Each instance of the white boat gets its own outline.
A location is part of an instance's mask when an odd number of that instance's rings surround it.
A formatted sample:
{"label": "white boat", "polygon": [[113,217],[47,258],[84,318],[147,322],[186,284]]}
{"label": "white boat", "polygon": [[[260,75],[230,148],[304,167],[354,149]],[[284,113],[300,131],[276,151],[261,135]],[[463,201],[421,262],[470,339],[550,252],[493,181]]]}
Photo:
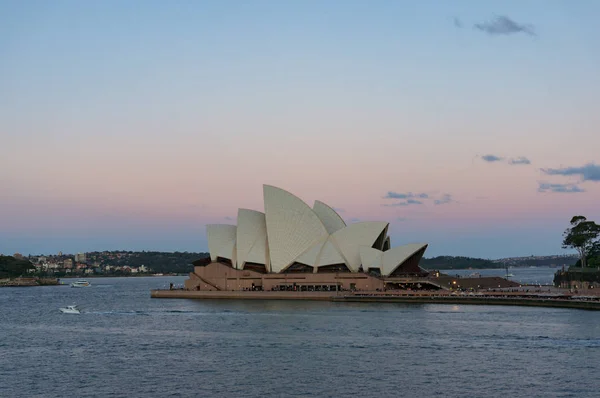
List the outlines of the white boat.
{"label": "white boat", "polygon": [[71,283],[71,287],[75,287],[78,288],[82,287],[86,287],[90,286],[90,283],[86,280],[78,280],[76,281]]}
{"label": "white boat", "polygon": [[515,276],[511,273],[510,273],[505,276],[507,277],[513,277]]}
{"label": "white boat", "polygon": [[59,308],[59,309],[62,313],[71,314],[80,314],[81,312],[79,308],[75,305],[70,305],[68,306],[63,308]]}

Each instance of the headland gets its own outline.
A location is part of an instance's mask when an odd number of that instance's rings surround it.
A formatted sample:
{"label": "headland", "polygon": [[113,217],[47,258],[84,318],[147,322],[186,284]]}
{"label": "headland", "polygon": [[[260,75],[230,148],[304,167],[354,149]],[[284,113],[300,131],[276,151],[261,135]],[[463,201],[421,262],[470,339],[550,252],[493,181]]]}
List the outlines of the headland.
{"label": "headland", "polygon": [[12,278],[0,279],[0,287],[21,287],[44,286],[48,286],[59,285],[59,280],[55,278],[43,278],[33,277],[29,278],[25,277],[20,277],[16,278]]}

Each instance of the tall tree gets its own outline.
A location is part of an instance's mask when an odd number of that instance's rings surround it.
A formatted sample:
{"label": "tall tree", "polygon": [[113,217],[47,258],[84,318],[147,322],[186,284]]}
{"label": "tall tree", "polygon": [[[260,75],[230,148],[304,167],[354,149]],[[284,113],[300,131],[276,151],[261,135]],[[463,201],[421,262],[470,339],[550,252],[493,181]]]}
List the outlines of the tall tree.
{"label": "tall tree", "polygon": [[575,216],[570,220],[571,227],[566,229],[563,235],[563,248],[569,248],[576,249],[579,255],[582,267],[587,267],[587,259],[594,247],[598,244],[597,240],[600,234],[600,225],[599,225],[592,221],[588,221],[585,216]]}

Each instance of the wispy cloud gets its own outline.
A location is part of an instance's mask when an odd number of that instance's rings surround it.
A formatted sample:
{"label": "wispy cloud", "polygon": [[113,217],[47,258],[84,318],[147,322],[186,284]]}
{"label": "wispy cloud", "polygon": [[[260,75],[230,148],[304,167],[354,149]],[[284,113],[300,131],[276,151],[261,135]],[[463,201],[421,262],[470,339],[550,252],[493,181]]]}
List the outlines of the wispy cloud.
{"label": "wispy cloud", "polygon": [[385,203],[381,206],[390,207],[401,207],[417,205],[425,205],[429,204],[438,205],[451,203],[456,201],[452,198],[451,194],[446,193],[441,195],[435,194],[435,195],[424,193],[414,193],[410,192],[402,193],[392,191],[388,191],[383,198],[386,199],[393,199],[398,200],[391,203]]}
{"label": "wispy cloud", "polygon": [[538,192],[544,192],[567,193],[577,193],[584,192],[586,191],[575,184],[557,184],[541,182],[539,184]]}
{"label": "wispy cloud", "polygon": [[392,191],[388,191],[386,195],[382,198],[387,199],[403,199],[416,198],[425,199],[429,197],[429,195],[425,193],[419,193],[415,194],[411,192],[404,193],[400,193]]}
{"label": "wispy cloud", "polygon": [[504,160],[502,159],[504,158],[495,155],[489,154],[487,155],[485,155],[481,156],[482,159],[487,162],[496,162]]}
{"label": "wispy cloud", "polygon": [[434,200],[434,205],[439,205],[446,204],[450,203],[455,202],[450,194],[445,194],[439,199]]}
{"label": "wispy cloud", "polygon": [[454,26],[457,28],[462,28],[463,26],[463,25],[460,19],[456,17],[454,17],[453,20]]}
{"label": "wispy cloud", "polygon": [[496,16],[491,21],[475,24],[473,27],[490,35],[508,35],[522,33],[532,36],[536,35],[533,25],[529,24],[524,24],[518,23],[506,16]]}
{"label": "wispy cloud", "polygon": [[505,162],[510,165],[530,165],[531,161],[525,156],[520,156],[511,158],[507,158],[500,156],[491,154],[487,154],[487,155],[480,156],[482,160],[489,163],[501,162]]}
{"label": "wispy cloud", "polygon": [[546,169],[541,169],[545,174],[549,175],[553,175],[572,176],[577,175],[581,176],[583,181],[600,181],[600,166],[593,163],[589,163],[580,167],[570,167],[554,169],[550,168]]}
{"label": "wispy cloud", "polygon": [[423,205],[424,204],[422,201],[414,199],[407,199],[407,200],[400,202],[393,203],[389,204],[384,204],[384,206],[392,207],[401,206],[419,205]]}
{"label": "wispy cloud", "polygon": [[510,165],[530,165],[531,163],[531,162],[528,158],[521,156],[522,157],[518,157],[510,159],[509,162]]}

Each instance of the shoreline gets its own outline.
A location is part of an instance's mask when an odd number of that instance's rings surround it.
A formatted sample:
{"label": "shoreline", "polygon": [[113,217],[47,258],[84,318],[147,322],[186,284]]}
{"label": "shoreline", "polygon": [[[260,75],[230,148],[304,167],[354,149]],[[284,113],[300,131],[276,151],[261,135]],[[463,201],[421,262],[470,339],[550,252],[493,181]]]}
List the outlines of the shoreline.
{"label": "shoreline", "polygon": [[356,303],[401,303],[424,304],[450,304],[483,305],[519,306],[565,308],[589,310],[600,310],[600,296],[576,296],[564,294],[530,294],[505,292],[491,293],[479,293],[471,295],[460,295],[432,293],[398,292],[389,293],[373,292],[352,293],[342,292],[335,294],[331,292],[287,292],[265,291],[197,291],[175,290],[157,290],[151,290],[151,298],[230,300],[295,300],[322,301]]}
{"label": "shoreline", "polygon": [[48,286],[60,286],[59,280],[56,278],[23,278],[19,278],[7,279],[0,280],[0,287],[25,287]]}

